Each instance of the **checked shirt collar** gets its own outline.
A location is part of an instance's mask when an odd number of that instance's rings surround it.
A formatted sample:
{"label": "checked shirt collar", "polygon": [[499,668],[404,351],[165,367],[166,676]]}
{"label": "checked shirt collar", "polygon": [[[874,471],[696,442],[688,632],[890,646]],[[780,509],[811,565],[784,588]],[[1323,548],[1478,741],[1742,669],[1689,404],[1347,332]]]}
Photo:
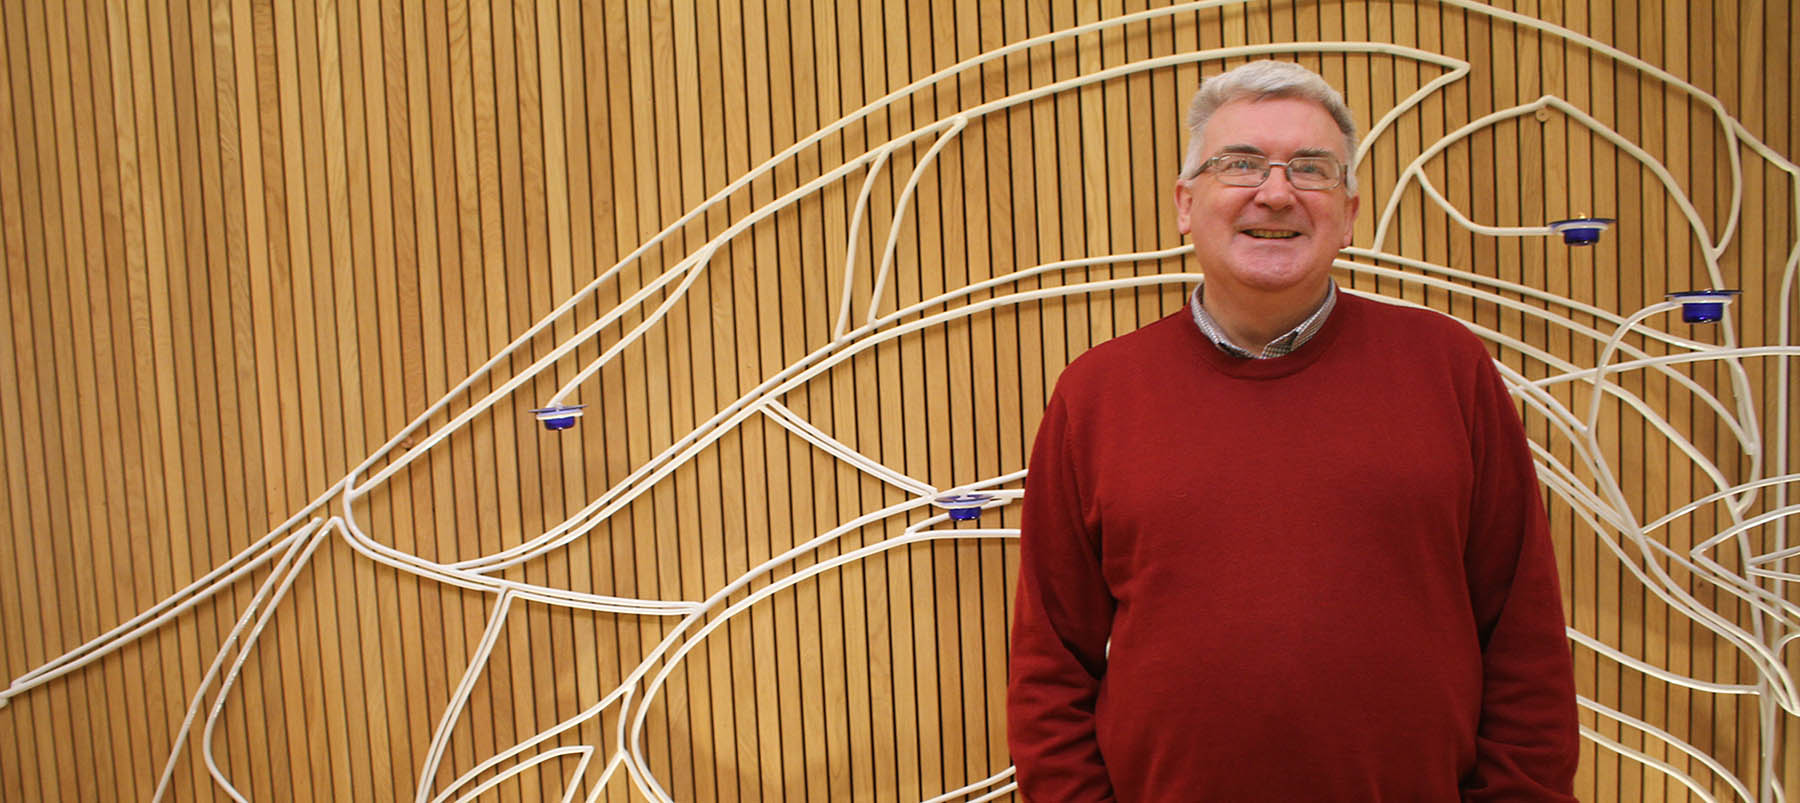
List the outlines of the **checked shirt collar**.
{"label": "checked shirt collar", "polygon": [[1195,287],[1190,297],[1189,310],[1198,328],[1220,350],[1235,357],[1246,359],[1265,359],[1283,356],[1299,348],[1319,332],[1335,305],[1338,292],[1334,281],[1329,284],[1328,293],[1319,308],[1292,330],[1270,342],[1259,355],[1234,344],[1202,305],[1204,282]]}

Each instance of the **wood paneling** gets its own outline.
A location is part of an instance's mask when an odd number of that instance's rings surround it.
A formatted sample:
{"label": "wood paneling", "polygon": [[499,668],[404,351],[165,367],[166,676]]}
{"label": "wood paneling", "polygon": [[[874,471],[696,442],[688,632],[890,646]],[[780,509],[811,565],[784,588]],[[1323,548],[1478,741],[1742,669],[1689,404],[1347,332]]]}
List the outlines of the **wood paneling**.
{"label": "wood paneling", "polygon": [[[121,3],[20,0],[0,5],[0,245],[5,316],[0,338],[0,672],[16,679],[132,618],[258,543],[374,454],[358,481],[405,463],[349,509],[373,542],[438,563],[466,561],[523,544],[599,500],[611,510],[583,538],[491,576],[583,593],[695,602],[816,535],[913,497],[755,412],[624,503],[620,483],[787,368],[834,343],[847,284],[850,327],[946,292],[1058,260],[1169,249],[1181,243],[1166,205],[1187,96],[1219,60],[1161,66],[978,115],[935,153],[936,132],[824,183],[725,240],[686,284],[654,285],[760,209],[902,136],[992,101],[1097,71],[1203,49],[1316,40],[1384,41],[1468,61],[1472,70],[1395,123],[1361,163],[1363,246],[1397,186],[1402,206],[1385,252],[1536,287],[1625,316],[1679,289],[1708,285],[1705,248],[1651,169],[1555,108],[1500,122],[1452,145],[1424,171],[1455,207],[1484,225],[1524,226],[1591,213],[1623,220],[1595,249],[1468,233],[1400,175],[1415,155],[1471,120],[1552,93],[1660,160],[1716,238],[1733,211],[1728,137],[1710,107],[1615,58],[1463,3],[1339,1],[1227,4],[1057,40],[921,87],[803,148],[678,226],[676,221],[794,143],[931,73],[1026,38],[1164,5],[1159,1],[973,3],[499,0]],[[250,799],[395,800],[413,796],[440,721],[487,633],[498,596],[376,562],[329,528],[274,609],[254,607],[259,589],[282,582],[274,560],[105,657],[0,707],[0,800],[149,799],[193,697],[245,612],[269,615],[211,734],[218,771]],[[642,733],[647,770],[677,800],[921,800],[1005,769],[1003,695],[1015,549],[1005,541],[914,543],[818,574],[732,618],[669,670]],[[1017,292],[1144,275],[1170,281],[1000,305],[876,345],[779,394],[792,415],[885,466],[943,489],[1019,471],[1054,378],[1082,350],[1180,307],[1182,259],[1145,259],[1048,271],[927,308],[926,315]],[[439,789],[486,759],[594,705],[639,666],[676,620],[510,600],[432,781]],[[1507,9],[1585,34],[1693,83],[1786,160],[1800,152],[1792,46],[1800,27],[1788,3],[1518,2]],[[1645,591],[1567,502],[1551,502],[1572,625],[1637,658],[1705,680],[1755,682],[1741,653]],[[1785,739],[1764,740],[1755,698],[1686,691],[1576,647],[1582,694],[1662,727],[1753,780],[1761,749],[1781,750],[1791,788],[1800,781],[1800,725],[1780,717]],[[1721,271],[1746,296],[1733,310],[1736,343],[1772,344],[1794,335],[1781,272],[1798,236],[1795,179],[1740,143],[1745,191]],[[1708,477],[1625,404],[1607,403],[1600,424],[1634,513],[1646,522],[1714,489]],[[1435,306],[1584,367],[1599,359],[1593,340],[1443,289],[1345,271],[1344,285]],[[1398,55],[1311,51],[1291,55],[1346,89],[1364,129],[1444,69]],[[1669,378],[1637,371],[1621,378],[1739,483],[1753,467],[1709,408]],[[1584,800],[1690,799],[1668,776],[1587,743],[1579,785]],[[735,591],[711,614],[818,562],[893,538],[932,511],[923,507],[870,522]],[[1800,437],[1779,422],[1783,358],[1751,358],[1744,362],[1770,460]],[[572,394],[588,413],[576,431],[550,436],[525,413],[615,345],[619,354]],[[167,800],[227,800],[199,756],[210,693],[175,765]],[[564,754],[506,781],[483,799],[540,800],[562,795],[579,759]],[[598,748],[576,792],[588,794],[618,742],[617,705],[547,744]],[[1591,713],[1583,722],[1694,774],[1723,799],[1732,791],[1702,765]],[[1713,505],[1668,527],[1664,543],[1682,551],[1732,523]],[[477,403],[615,309],[623,313],[490,407]],[[1751,616],[1730,597],[1681,574],[1701,599],[1746,628]],[[1532,436],[1566,464],[1577,450],[1541,417],[1527,417]],[[580,298],[464,390],[452,389],[577,294]],[[1519,350],[1498,356],[1533,380],[1555,371]],[[1728,371],[1710,364],[1689,374],[1732,400]],[[472,421],[427,450],[426,436],[473,408]],[[446,397],[425,425],[388,449],[387,440]],[[621,770],[600,797],[635,799]],[[1580,408],[1587,393],[1570,382],[1551,395]],[[346,514],[341,488],[321,517]],[[983,523],[1017,526],[1009,509]]]}

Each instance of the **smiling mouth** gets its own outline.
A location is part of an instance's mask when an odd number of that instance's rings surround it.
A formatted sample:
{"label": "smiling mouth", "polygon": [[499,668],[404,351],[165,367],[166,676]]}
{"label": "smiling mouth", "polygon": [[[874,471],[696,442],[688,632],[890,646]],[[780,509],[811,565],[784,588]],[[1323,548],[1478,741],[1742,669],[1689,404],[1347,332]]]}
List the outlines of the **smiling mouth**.
{"label": "smiling mouth", "polygon": [[1276,240],[1297,238],[1301,236],[1299,232],[1289,231],[1254,229],[1242,230],[1242,233],[1257,239],[1263,239]]}

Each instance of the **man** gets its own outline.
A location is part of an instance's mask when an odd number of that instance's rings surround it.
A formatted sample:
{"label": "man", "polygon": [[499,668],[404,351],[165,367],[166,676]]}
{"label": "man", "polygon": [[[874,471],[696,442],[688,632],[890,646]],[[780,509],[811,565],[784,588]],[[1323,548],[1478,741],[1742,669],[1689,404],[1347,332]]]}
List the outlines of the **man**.
{"label": "man", "polygon": [[1191,105],[1189,150],[1174,192],[1179,230],[1191,236],[1204,280],[1183,311],[1093,349],[1067,368],[1046,411],[1032,454],[1025,496],[1009,697],[1009,739],[1023,796],[1029,801],[1569,801],[1578,748],[1573,686],[1553,553],[1528,448],[1513,403],[1481,342],[1449,317],[1339,294],[1329,275],[1333,258],[1350,241],[1359,203],[1350,170],[1357,134],[1341,96],[1318,76],[1293,64],[1258,61],[1206,81]]}

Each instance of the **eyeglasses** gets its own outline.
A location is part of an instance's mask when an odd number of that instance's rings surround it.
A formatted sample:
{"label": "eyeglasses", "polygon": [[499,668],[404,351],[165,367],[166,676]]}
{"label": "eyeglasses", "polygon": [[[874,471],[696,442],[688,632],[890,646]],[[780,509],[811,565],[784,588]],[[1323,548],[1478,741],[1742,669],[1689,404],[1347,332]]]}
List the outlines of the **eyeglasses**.
{"label": "eyeglasses", "polygon": [[1329,190],[1343,183],[1345,176],[1345,165],[1329,157],[1296,157],[1285,162],[1272,162],[1266,156],[1250,153],[1224,153],[1207,160],[1199,172],[1212,172],[1222,184],[1244,187],[1259,187],[1267,180],[1273,168],[1282,167],[1290,184],[1298,190]]}

